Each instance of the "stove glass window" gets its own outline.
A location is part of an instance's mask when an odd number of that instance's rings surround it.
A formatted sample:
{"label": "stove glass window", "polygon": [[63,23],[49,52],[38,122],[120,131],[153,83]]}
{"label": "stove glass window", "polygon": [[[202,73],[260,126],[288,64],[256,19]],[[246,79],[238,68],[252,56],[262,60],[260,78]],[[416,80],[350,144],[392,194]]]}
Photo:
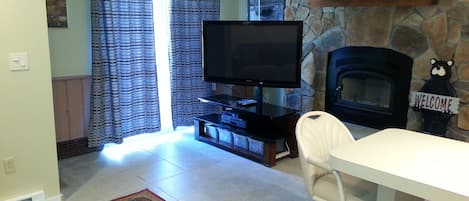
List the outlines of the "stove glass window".
{"label": "stove glass window", "polygon": [[391,108],[391,83],[384,79],[377,78],[373,77],[357,77],[350,76],[344,77],[341,81],[341,92],[338,100],[350,102],[362,105],[366,105],[374,107],[385,108]]}

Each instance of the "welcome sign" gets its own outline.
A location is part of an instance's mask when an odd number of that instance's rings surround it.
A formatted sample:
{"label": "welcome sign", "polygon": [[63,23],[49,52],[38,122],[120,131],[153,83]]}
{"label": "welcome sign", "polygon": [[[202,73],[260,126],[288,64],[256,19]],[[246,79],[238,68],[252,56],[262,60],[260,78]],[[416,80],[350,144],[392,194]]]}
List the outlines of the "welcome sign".
{"label": "welcome sign", "polygon": [[409,105],[413,107],[421,108],[440,112],[448,112],[452,114],[456,114],[458,113],[460,98],[433,94],[426,93],[420,92],[411,92],[410,97]]}

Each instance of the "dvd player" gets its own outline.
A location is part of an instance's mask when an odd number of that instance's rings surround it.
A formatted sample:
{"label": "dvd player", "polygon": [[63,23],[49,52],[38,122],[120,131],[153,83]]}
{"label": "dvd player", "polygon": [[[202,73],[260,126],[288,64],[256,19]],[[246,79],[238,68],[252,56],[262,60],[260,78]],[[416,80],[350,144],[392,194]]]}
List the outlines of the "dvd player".
{"label": "dvd player", "polygon": [[238,127],[245,129],[247,126],[247,121],[243,119],[237,114],[232,112],[225,111],[220,114],[220,122]]}

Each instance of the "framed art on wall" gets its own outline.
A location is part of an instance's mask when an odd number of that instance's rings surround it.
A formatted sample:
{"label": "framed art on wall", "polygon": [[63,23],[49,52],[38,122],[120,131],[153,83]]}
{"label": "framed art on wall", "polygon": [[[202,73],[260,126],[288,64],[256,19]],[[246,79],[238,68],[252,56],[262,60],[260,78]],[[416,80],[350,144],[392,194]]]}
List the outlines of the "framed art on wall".
{"label": "framed art on wall", "polygon": [[48,27],[59,27],[64,28],[68,27],[67,13],[66,4],[66,0],[46,0],[47,11],[47,15]]}

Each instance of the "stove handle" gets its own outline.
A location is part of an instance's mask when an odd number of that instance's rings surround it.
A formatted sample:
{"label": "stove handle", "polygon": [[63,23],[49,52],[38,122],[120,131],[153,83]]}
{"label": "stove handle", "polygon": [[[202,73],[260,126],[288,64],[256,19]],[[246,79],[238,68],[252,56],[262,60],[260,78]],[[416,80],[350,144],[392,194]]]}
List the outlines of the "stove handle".
{"label": "stove handle", "polygon": [[343,84],[341,84],[337,86],[335,90],[336,90],[335,95],[336,99],[341,99],[338,97],[341,97],[341,93],[343,89]]}

